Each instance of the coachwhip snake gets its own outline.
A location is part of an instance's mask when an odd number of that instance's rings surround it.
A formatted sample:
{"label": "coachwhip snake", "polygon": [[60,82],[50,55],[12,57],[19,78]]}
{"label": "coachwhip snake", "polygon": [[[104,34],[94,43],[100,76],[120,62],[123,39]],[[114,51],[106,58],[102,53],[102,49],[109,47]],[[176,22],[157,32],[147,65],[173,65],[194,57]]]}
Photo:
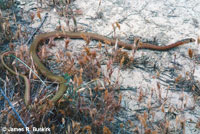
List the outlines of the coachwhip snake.
{"label": "coachwhip snake", "polygon": [[[87,37],[92,40],[95,40],[103,42],[110,42],[111,45],[115,45],[116,41],[116,40],[108,38],[104,36],[98,34],[92,33],[72,32],[68,32],[56,31],[54,32],[44,33],[37,36],[36,37],[30,47],[30,53],[33,59],[34,63],[42,74],[49,79],[53,81],[55,81],[59,83],[59,89],[52,99],[50,100],[54,103],[58,101],[63,95],[65,92],[67,88],[66,84],[65,86],[66,79],[65,81],[64,77],[55,75],[45,67],[39,58],[37,54],[37,50],[40,43],[45,40],[52,37],[59,38],[68,38],[66,37],[73,39],[83,39],[83,35]],[[139,43],[137,47],[137,49],[147,49],[159,51],[166,51],[181,45],[192,42],[195,42],[195,39],[191,38],[187,38],[187,39],[182,40],[171,44],[166,46],[157,46],[152,44],[140,42]],[[132,44],[128,44],[124,42],[120,41],[119,40],[117,45],[120,47],[123,47],[128,50],[135,49]],[[4,61],[3,62],[4,56],[7,54],[2,54],[1,56],[1,60],[5,68],[13,74],[16,75],[16,73],[6,65]],[[24,79],[25,83],[27,81],[24,75],[19,75]],[[29,88],[31,87],[26,87],[26,91]],[[29,96],[26,96],[27,93],[25,93],[25,98]]]}

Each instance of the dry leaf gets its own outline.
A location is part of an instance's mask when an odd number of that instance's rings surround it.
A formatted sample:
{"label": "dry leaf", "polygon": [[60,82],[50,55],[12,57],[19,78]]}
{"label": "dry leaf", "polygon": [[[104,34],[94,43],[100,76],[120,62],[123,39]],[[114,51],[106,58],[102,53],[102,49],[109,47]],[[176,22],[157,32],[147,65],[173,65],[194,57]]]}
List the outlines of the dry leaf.
{"label": "dry leaf", "polygon": [[90,40],[85,34],[81,34],[81,36],[86,43],[88,45],[90,41]]}
{"label": "dry leaf", "polygon": [[102,45],[100,41],[99,40],[98,47],[100,50],[102,47]]}
{"label": "dry leaf", "polygon": [[60,56],[58,52],[56,52],[56,61],[57,63],[61,62],[61,60]]}
{"label": "dry leaf", "polygon": [[124,55],[120,61],[120,66],[121,68],[123,64],[125,59],[124,57]]}
{"label": "dry leaf", "polygon": [[146,130],[145,128],[145,133],[143,134],[151,134],[151,130],[152,129],[148,128]]}
{"label": "dry leaf", "polygon": [[38,74],[38,73],[34,68],[33,79],[36,80],[38,78],[35,74],[39,75]]}
{"label": "dry leaf", "polygon": [[140,90],[138,101],[141,102],[143,98],[144,95],[142,90]]}
{"label": "dry leaf", "polygon": [[108,127],[104,126],[103,129],[103,134],[112,134],[112,133]]}
{"label": "dry leaf", "polygon": [[120,94],[119,97],[118,104],[121,104],[122,96],[122,94]]}
{"label": "dry leaf", "polygon": [[97,54],[95,50],[93,51],[91,51],[91,56],[92,58],[96,58]]}
{"label": "dry leaf", "polygon": [[84,127],[83,130],[86,130],[91,131],[91,127],[92,126],[88,125]]}
{"label": "dry leaf", "polygon": [[10,52],[11,51],[13,51],[15,46],[13,43],[9,43]]}
{"label": "dry leaf", "polygon": [[82,77],[82,76],[81,74],[78,78],[78,83],[77,83],[79,87],[83,82]]}
{"label": "dry leaf", "polygon": [[65,54],[66,56],[70,58],[72,54],[70,53],[72,52],[67,51]]}
{"label": "dry leaf", "polygon": [[104,102],[108,97],[108,90],[106,89],[104,93]]}
{"label": "dry leaf", "polygon": [[131,120],[128,120],[128,122],[131,128],[132,126],[133,128],[134,124]]}
{"label": "dry leaf", "polygon": [[90,56],[91,55],[90,48],[88,47],[84,47],[84,49],[88,56]]}
{"label": "dry leaf", "polygon": [[104,40],[104,43],[110,45],[111,45],[111,42],[107,40]]}
{"label": "dry leaf", "polygon": [[140,122],[143,126],[145,129],[147,126],[145,119],[140,115],[138,116],[140,117],[138,117],[140,121]]}
{"label": "dry leaf", "polygon": [[42,20],[41,16],[41,12],[39,8],[37,8],[37,17],[41,20]]}
{"label": "dry leaf", "polygon": [[120,25],[117,21],[116,24],[116,25],[120,31]]}
{"label": "dry leaf", "polygon": [[32,23],[35,17],[35,15],[32,11],[30,14],[31,21]]}
{"label": "dry leaf", "polygon": [[188,54],[191,59],[193,57],[193,53],[192,49],[189,48],[188,50]]}
{"label": "dry leaf", "polygon": [[182,75],[180,75],[176,78],[175,79],[175,83],[178,83],[182,77]]}
{"label": "dry leaf", "polygon": [[70,41],[71,40],[67,39],[65,41],[65,49],[67,49]]}
{"label": "dry leaf", "polygon": [[121,122],[120,124],[120,128],[123,128],[124,126]]}
{"label": "dry leaf", "polygon": [[161,110],[164,114],[165,111],[164,104],[162,104],[161,106]]}
{"label": "dry leaf", "polygon": [[60,109],[59,112],[63,115],[65,115],[65,111]]}

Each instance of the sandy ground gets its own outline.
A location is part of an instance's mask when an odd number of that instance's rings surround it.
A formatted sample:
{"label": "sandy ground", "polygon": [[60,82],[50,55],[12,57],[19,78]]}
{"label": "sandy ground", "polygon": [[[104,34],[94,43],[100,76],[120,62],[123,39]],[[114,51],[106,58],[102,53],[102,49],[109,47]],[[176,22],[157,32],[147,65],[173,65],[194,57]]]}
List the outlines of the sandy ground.
{"label": "sandy ground", "polygon": [[[138,36],[151,41],[155,40],[160,45],[166,45],[182,39],[191,37],[196,39],[200,34],[199,26],[200,20],[200,0],[195,0],[191,1],[185,0],[175,1],[177,0],[100,0],[75,0],[72,5],[72,9],[80,10],[82,14],[76,17],[78,30],[96,33],[110,37],[113,37],[113,31],[112,24],[116,22],[120,23],[120,28],[116,32],[118,37],[127,41],[135,36]],[[121,120],[130,119],[141,110],[147,107],[147,103],[151,100],[152,107],[158,106],[159,90],[156,83],[160,83],[161,103],[165,103],[165,112],[169,112],[169,108],[173,108],[178,117],[186,120],[186,134],[196,134],[200,133],[199,129],[195,128],[196,123],[200,117],[200,105],[194,102],[192,92],[188,92],[189,89],[184,84],[178,88],[173,82],[180,74],[183,77],[188,77],[185,72],[191,72],[195,70],[193,79],[195,82],[200,80],[200,68],[199,63],[195,63],[200,57],[200,50],[197,43],[190,43],[173,50],[165,52],[159,52],[147,50],[143,50],[137,51],[136,56],[137,58],[141,58],[145,57],[148,58],[148,66],[140,65],[137,67],[120,71],[121,80],[120,81],[122,86],[127,87],[132,87],[132,90],[122,91],[123,99],[122,104],[127,110],[126,116],[122,116]],[[41,12],[43,17],[46,12],[50,14],[41,30],[44,32],[54,31],[59,22],[63,25],[66,24],[64,19],[55,13],[55,9]],[[37,7],[36,1],[30,0],[21,0],[21,7],[27,12]],[[164,119],[164,113],[159,108],[155,113],[155,122]],[[192,49],[197,58],[190,59],[188,55],[188,48]],[[138,98],[141,91],[145,95],[144,99],[139,104]],[[41,23],[37,18],[31,27],[35,28]],[[172,119],[169,127],[174,128],[175,120]],[[117,75],[113,75],[113,80],[117,77],[118,68],[116,68],[115,73]],[[154,93],[152,97],[150,97],[150,93]],[[193,106],[195,110],[190,110]],[[168,99],[164,101],[166,96]],[[73,25],[72,21],[70,24]],[[186,104],[184,108],[184,103]]]}

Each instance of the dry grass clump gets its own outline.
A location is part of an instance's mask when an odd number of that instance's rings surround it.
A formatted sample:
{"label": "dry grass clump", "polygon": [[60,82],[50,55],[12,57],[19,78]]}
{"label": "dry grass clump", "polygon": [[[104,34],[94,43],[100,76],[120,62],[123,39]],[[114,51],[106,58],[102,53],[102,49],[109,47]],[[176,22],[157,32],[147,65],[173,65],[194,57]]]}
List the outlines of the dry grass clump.
{"label": "dry grass clump", "polygon": [[[49,93],[52,94],[51,92],[47,91],[47,87],[40,90],[39,93],[32,91],[32,100],[31,109],[26,109],[25,104],[15,105],[20,108],[18,109],[22,119],[24,120],[28,127],[50,127],[53,133],[58,131],[62,132],[66,131],[70,133],[81,132],[91,132],[102,133],[103,131],[110,132],[109,128],[105,127],[110,123],[115,120],[114,117],[116,113],[120,110],[121,97],[117,94],[116,90],[118,87],[116,83],[111,83],[112,68],[112,64],[107,64],[107,75],[109,72],[109,76],[104,74],[101,69],[101,65],[100,61],[103,60],[98,55],[95,50],[91,50],[86,45],[78,55],[74,55],[67,51],[65,54],[61,52],[60,54],[55,56],[56,57],[55,62],[58,64],[62,64],[62,70],[65,75],[66,81],[67,86],[68,84],[68,89],[64,97],[54,106],[47,98]],[[32,67],[32,70],[36,70],[30,57],[29,52],[26,46],[21,46],[16,48],[16,55],[21,61],[25,62],[27,66]],[[37,78],[34,78],[34,76],[29,75],[30,70],[26,68],[23,64],[17,64],[16,60],[13,65],[19,72],[28,75],[30,80],[31,78],[33,83],[37,84]],[[7,122],[9,118],[9,123],[7,123],[7,127],[21,127],[15,118],[7,115],[11,114],[3,114],[1,117]],[[46,49],[44,44],[41,48],[38,54],[41,59],[44,63],[51,62],[47,53],[49,53]],[[40,108],[43,103],[44,107]],[[5,60],[7,61],[10,59],[6,58]],[[8,113],[7,109],[4,113]]]}
{"label": "dry grass clump", "polygon": [[12,34],[10,26],[9,19],[2,16],[2,13],[0,9],[0,32],[1,30],[0,37],[0,44],[2,44],[7,41],[8,42],[11,40],[12,36]]}

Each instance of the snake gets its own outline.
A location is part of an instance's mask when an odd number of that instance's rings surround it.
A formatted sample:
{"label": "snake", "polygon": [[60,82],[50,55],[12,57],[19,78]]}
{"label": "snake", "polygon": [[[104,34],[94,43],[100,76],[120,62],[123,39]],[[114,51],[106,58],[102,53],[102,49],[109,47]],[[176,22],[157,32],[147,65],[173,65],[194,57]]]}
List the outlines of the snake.
{"label": "snake", "polygon": [[1,61],[3,65],[8,71],[17,76],[18,75],[22,78],[23,78],[25,85],[25,92],[24,96],[25,104],[28,106],[30,103],[30,82],[28,78],[27,79],[26,75],[19,73],[16,72],[9,67],[8,67],[4,61],[4,57],[10,55],[11,54],[15,54],[15,52],[11,51],[7,51],[9,52],[4,52],[0,57]]}
{"label": "snake", "polygon": [[[41,61],[37,54],[38,48],[42,41],[44,41],[50,38],[61,38],[80,39],[84,39],[83,36],[84,36],[91,40],[94,40],[102,42],[109,42],[110,45],[115,45],[116,43],[116,39],[109,38],[95,33],[83,32],[77,32],[57,31],[52,31],[54,32],[43,33],[36,36],[31,45],[29,50],[32,57],[34,63],[38,69],[42,74],[44,76],[51,80],[56,82],[59,84],[59,88],[55,95],[49,100],[51,101],[54,103],[55,103],[63,96],[67,89],[67,85],[65,84],[66,80],[61,76],[53,74],[50,70],[45,67],[45,66]],[[181,40],[171,44],[164,46],[158,46],[153,44],[141,42],[138,43],[137,49],[145,49],[160,51],[167,51],[174,48],[187,43],[194,42],[195,42],[195,39],[191,38],[188,38]],[[128,50],[132,50],[137,48],[132,44],[129,44],[122,41],[117,41],[118,48],[119,47],[123,47],[123,48]],[[7,67],[5,68],[12,73],[16,75],[16,73]],[[3,56],[4,58],[5,54],[2,54],[1,57],[1,61],[3,61]],[[25,80],[26,79],[23,75],[19,75]],[[28,89],[26,86],[26,90]],[[3,64],[4,66],[6,65],[4,64]]]}

